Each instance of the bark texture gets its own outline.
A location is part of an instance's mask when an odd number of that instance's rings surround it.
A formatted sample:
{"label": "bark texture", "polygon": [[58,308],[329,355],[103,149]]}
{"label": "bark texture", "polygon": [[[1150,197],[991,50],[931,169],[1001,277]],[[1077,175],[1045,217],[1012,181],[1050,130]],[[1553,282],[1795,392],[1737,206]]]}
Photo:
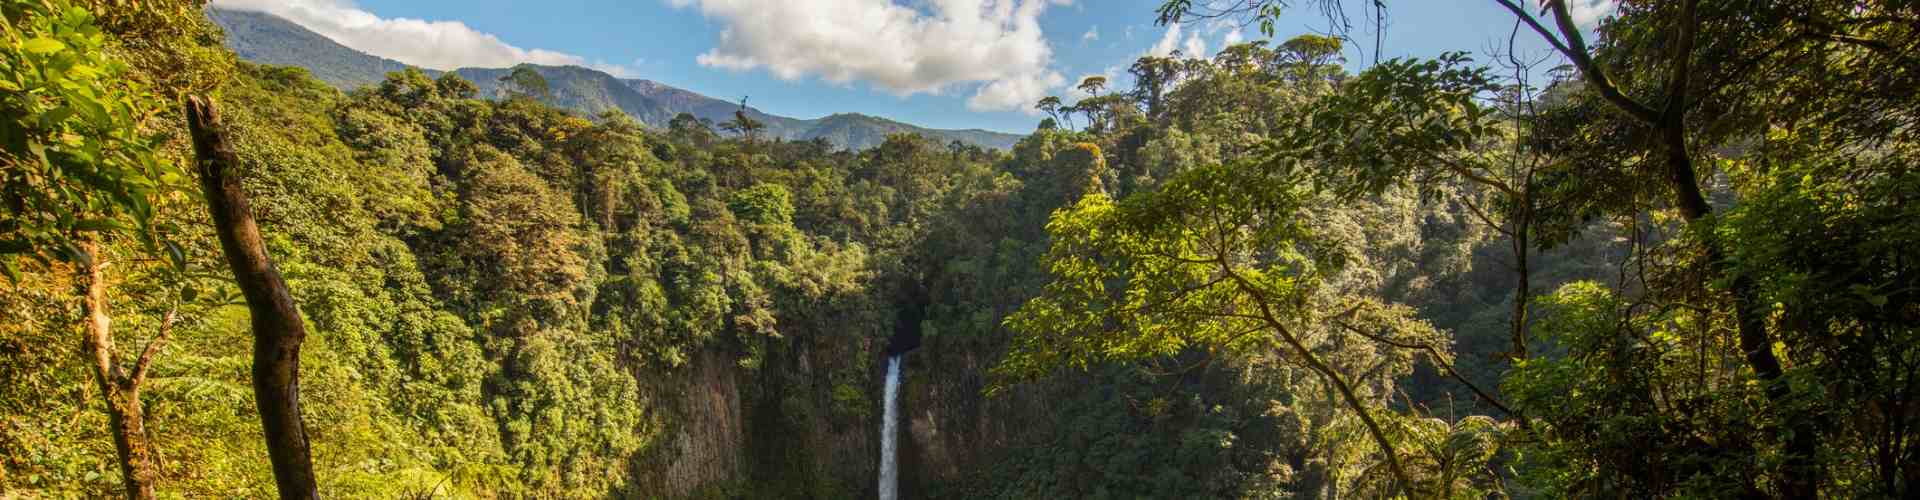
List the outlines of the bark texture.
{"label": "bark texture", "polygon": [[[154,484],[157,476],[151,445],[146,439],[143,408],[139,398],[140,380],[122,370],[116,358],[107,298],[104,269],[107,264],[96,240],[88,239],[83,244],[83,249],[90,257],[84,265],[83,287],[85,322],[83,345],[106,405],[111,434],[114,440],[127,498],[138,500],[152,500],[155,496]],[[142,356],[136,374],[143,378],[150,356]]]}
{"label": "bark texture", "polygon": [[317,483],[312,464],[310,446],[302,418],[299,396],[300,347],[306,336],[304,323],[286,284],[267,253],[236,171],[239,163],[214,104],[197,96],[189,96],[185,105],[204,195],[227,261],[250,309],[253,337],[252,384],[279,495],[283,499],[317,499]]}

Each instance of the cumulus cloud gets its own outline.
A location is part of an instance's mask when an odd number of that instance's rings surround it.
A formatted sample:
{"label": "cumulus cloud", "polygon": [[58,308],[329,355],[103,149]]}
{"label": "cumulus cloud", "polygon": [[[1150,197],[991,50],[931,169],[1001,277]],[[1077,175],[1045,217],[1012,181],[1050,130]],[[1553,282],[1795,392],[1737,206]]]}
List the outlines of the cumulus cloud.
{"label": "cumulus cloud", "polygon": [[667,0],[671,6],[694,9],[722,25],[718,45],[696,58],[704,66],[740,71],[764,70],[785,81],[811,77],[838,84],[864,82],[894,95],[934,94],[978,84],[966,105],[973,110],[1028,110],[1033,102],[1066,80],[1051,68],[1053,52],[1037,20],[1049,5],[1068,5],[1071,0],[913,0],[918,9],[887,0]]}
{"label": "cumulus cloud", "polygon": [[1205,42],[1200,37],[1198,33],[1189,35],[1182,45],[1184,53],[1193,58],[1204,58],[1210,55],[1207,51]]}
{"label": "cumulus cloud", "polygon": [[506,67],[522,63],[549,65],[573,65],[594,68],[621,77],[636,77],[638,72],[629,66],[589,60],[581,56],[544,49],[527,49],[508,44],[494,35],[476,30],[458,21],[434,21],[405,18],[383,18],[343,0],[213,0],[211,4],[217,7],[269,13],[289,20],[352,49],[422,67],[441,70],[450,70],[462,67]]}
{"label": "cumulus cloud", "polygon": [[[1200,30],[1186,31],[1180,23],[1171,23],[1158,41],[1147,50],[1146,54],[1158,57],[1167,57],[1177,50],[1186,58],[1202,58],[1210,56],[1206,49],[1206,42],[1201,38],[1202,34]],[[1181,39],[1184,32],[1185,38]]]}
{"label": "cumulus cloud", "polygon": [[1165,57],[1169,55],[1178,48],[1178,41],[1183,29],[1181,23],[1172,23],[1166,30],[1160,40],[1148,49],[1147,54],[1159,57]]}
{"label": "cumulus cloud", "polygon": [[1570,15],[1578,26],[1590,28],[1596,25],[1598,21],[1612,14],[1617,7],[1618,0],[1573,0],[1568,6]]}
{"label": "cumulus cloud", "polygon": [[1222,45],[1223,49],[1240,43],[1245,40],[1244,35],[1240,29],[1236,27],[1230,30],[1222,39]]}

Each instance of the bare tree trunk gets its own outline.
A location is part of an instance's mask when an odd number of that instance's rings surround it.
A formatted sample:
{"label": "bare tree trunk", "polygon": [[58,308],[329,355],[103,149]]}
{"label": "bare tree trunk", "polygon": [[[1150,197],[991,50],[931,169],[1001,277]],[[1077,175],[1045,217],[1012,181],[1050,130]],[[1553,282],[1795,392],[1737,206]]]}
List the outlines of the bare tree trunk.
{"label": "bare tree trunk", "polygon": [[115,356],[107,298],[104,272],[105,262],[95,239],[91,236],[82,243],[84,251],[91,257],[85,266],[84,294],[85,336],[83,342],[105,402],[112,436],[114,440],[127,498],[138,500],[150,500],[155,497],[154,484],[156,476],[151,446],[146,439],[143,408],[139,399],[138,381],[127,375],[119,366]]}
{"label": "bare tree trunk", "polygon": [[250,309],[254,343],[252,367],[252,383],[279,494],[281,499],[317,499],[317,481],[313,470],[310,447],[302,418],[299,399],[300,348],[306,334],[303,321],[287,287],[265,249],[247,197],[235,172],[239,163],[214,104],[195,96],[188,96],[186,110],[200,174],[201,185],[226,258]]}

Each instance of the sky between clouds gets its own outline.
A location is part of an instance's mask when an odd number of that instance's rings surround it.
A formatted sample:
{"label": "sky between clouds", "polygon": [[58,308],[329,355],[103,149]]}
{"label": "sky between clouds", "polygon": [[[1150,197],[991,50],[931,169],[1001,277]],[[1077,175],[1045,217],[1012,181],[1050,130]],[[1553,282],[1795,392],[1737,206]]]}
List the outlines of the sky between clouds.
{"label": "sky between clouds", "polygon": [[[770,112],[809,118],[835,112],[864,112],[929,126],[1026,132],[1033,125],[1031,104],[1043,96],[1084,97],[1072,86],[1085,76],[1102,75],[1124,88],[1123,69],[1140,55],[1201,55],[1260,35],[1223,23],[1152,26],[1154,0],[546,0],[539,2],[496,0],[212,0],[212,5],[276,14],[357,50],[428,68],[505,67],[520,63],[588,66],[620,77],[658,80],[723,99],[760,94],[752,103]],[[1384,47],[1388,55],[1432,56],[1439,50],[1483,50],[1496,35],[1503,41],[1512,19],[1488,0],[1409,0],[1391,4]],[[1279,23],[1277,39],[1325,28],[1325,19],[1306,9],[1295,9]],[[1575,18],[1587,26],[1612,11],[1614,0],[1573,0]]]}

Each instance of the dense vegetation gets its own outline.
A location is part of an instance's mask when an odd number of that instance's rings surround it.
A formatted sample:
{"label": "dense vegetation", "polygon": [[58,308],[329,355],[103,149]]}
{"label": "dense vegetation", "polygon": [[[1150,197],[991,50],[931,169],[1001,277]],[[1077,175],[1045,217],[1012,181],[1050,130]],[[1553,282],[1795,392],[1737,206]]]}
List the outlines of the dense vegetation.
{"label": "dense vegetation", "polygon": [[[1920,478],[1914,412],[1920,179],[1911,168],[1920,12],[1897,2],[1624,2],[1587,42],[1560,1],[1540,12],[1509,3],[1525,30],[1549,39],[1572,64],[1541,81],[1520,57],[1380,61],[1352,74],[1341,66],[1342,38],[1315,35],[1234,45],[1210,57],[1143,57],[1131,66],[1132,89],[1089,78],[1081,102],[1042,99],[1040,127],[1005,152],[900,133],[862,151],[778,137],[744,109],[719,125],[684,112],[653,128],[612,108],[593,115],[556,107],[547,73],[524,67],[477,81],[407,69],[346,93],[300,69],[236,62],[198,3],[0,0],[0,124],[0,267],[0,496],[262,497],[276,494],[249,379],[249,315],[212,232],[179,102],[204,95],[219,104],[262,235],[310,329],[299,388],[323,497],[861,497],[873,494],[881,360],[896,333],[919,339],[908,359],[903,465],[912,495],[960,498],[1154,497],[1365,498],[1613,497],[1905,498]],[[1215,11],[1172,1],[1162,21],[1210,16],[1270,21],[1279,1]]]}

